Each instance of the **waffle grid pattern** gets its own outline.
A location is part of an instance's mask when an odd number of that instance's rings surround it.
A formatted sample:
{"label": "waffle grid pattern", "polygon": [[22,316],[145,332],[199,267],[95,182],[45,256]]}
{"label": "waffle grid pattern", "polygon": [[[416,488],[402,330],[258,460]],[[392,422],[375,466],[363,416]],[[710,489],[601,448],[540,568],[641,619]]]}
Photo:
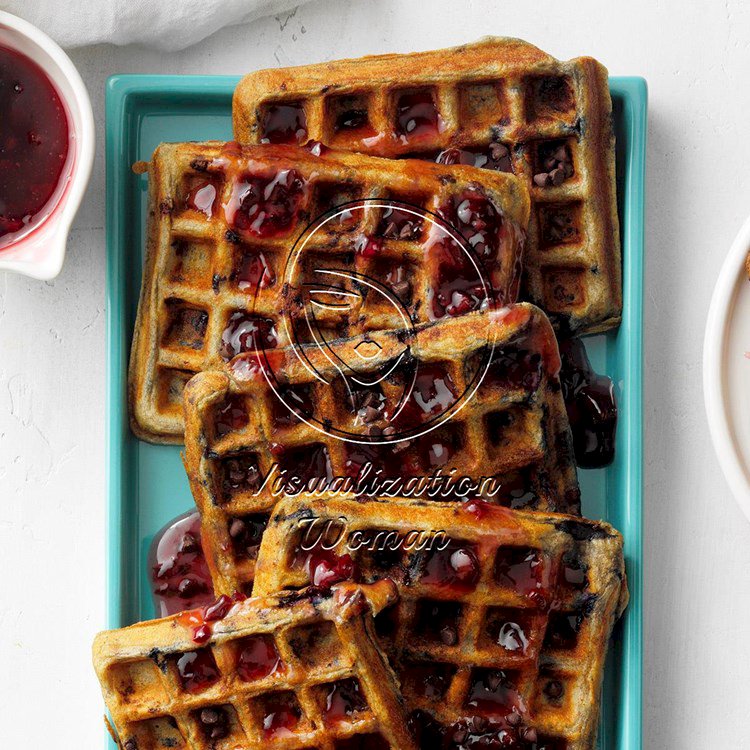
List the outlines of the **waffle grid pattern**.
{"label": "waffle grid pattern", "polygon": [[[300,552],[304,531],[299,519],[344,524],[336,552],[353,556],[355,572],[365,582],[389,576],[399,585],[399,603],[378,615],[375,628],[398,673],[408,709],[426,712],[447,728],[469,715],[521,715],[509,725],[532,727],[542,746],[563,750],[593,749],[599,711],[599,693],[605,656],[613,624],[628,602],[620,536],[609,526],[579,519],[473,506],[452,507],[385,502],[368,502],[340,499],[322,501],[289,499],[277,506],[262,545],[257,567],[256,588],[259,592],[308,584],[309,571]],[[430,534],[442,530],[451,542],[441,563],[439,548],[393,552],[386,541],[346,553],[345,539],[388,539],[382,533],[408,534],[414,531]],[[449,561],[466,549],[474,557],[476,573],[468,585],[447,585],[435,578],[435,572],[451,571]]]}
{"label": "waffle grid pattern", "polygon": [[[202,648],[190,640],[189,630],[179,627],[181,615],[99,635],[94,646],[95,662],[105,697],[124,750],[155,750],[161,747],[221,750],[238,747],[313,748],[320,750],[343,750],[360,740],[365,746],[368,739],[383,746],[411,750],[414,745],[406,729],[393,674],[378,647],[372,629],[372,608],[363,605],[361,592],[350,593],[357,588],[343,586],[347,596],[317,600],[287,592],[262,600],[249,600],[216,625],[214,637]],[[279,660],[274,671],[251,681],[243,681],[240,671],[242,649],[262,638]],[[195,654],[214,671],[214,681],[186,691],[178,666],[180,659],[191,658]],[[344,718],[330,714],[331,695],[339,689],[350,691],[353,684],[359,685],[355,712]],[[376,592],[381,607],[393,595],[390,583],[386,594]],[[168,648],[158,647],[168,641]]]}
{"label": "waffle grid pattern", "polygon": [[[282,427],[278,415],[291,416],[265,382],[237,383],[221,372],[201,373],[186,389],[186,440],[185,463],[195,501],[202,518],[203,542],[217,591],[230,594],[237,590],[251,592],[257,545],[272,508],[278,498],[269,482],[260,493],[259,486],[274,464],[308,480],[315,476],[342,477],[352,473],[350,467],[381,460],[385,476],[428,476],[435,470],[424,457],[440,455],[446,472],[455,467],[459,476],[496,478],[509,489],[498,494],[494,501],[510,506],[579,513],[579,493],[567,419],[557,380],[559,362],[554,334],[545,316],[538,309],[526,304],[510,307],[507,316],[489,327],[495,347],[484,381],[456,415],[399,451],[373,455],[363,453],[366,447],[345,442],[296,419]],[[410,350],[418,363],[432,372],[447,373],[458,395],[467,388],[466,373],[487,339],[476,335],[479,330],[471,316],[446,321],[418,332]],[[517,383],[492,382],[495,365],[502,367],[501,353],[526,350],[537,365],[538,380],[526,388]],[[346,410],[346,391],[317,383],[309,386],[309,400],[318,414],[348,419],[352,430],[356,430],[355,417]],[[375,334],[372,339],[382,344],[381,356],[368,363],[375,370],[398,351],[399,339],[393,334]],[[219,434],[217,414],[226,413],[228,406],[242,416],[240,429]],[[312,375],[295,360],[285,372],[289,383],[308,382]]]}
{"label": "waffle grid pattern", "polygon": [[[589,57],[561,62],[520,40],[495,38],[453,49],[405,55],[389,55],[249,73],[236,89],[233,107],[235,136],[240,142],[257,143],[268,140],[269,114],[285,107],[295,109],[300,127],[288,134],[291,139],[315,139],[335,147],[394,158],[408,157],[433,160],[443,151],[443,159],[512,171],[530,186],[532,208],[525,264],[525,297],[544,309],[562,329],[578,334],[599,332],[619,324],[622,302],[619,234],[614,173],[614,140],[606,69]],[[399,125],[405,102],[415,98],[420,97],[414,107],[416,127],[409,134]],[[342,110],[357,114],[349,128],[342,121]],[[433,127],[424,127],[433,115]]]}
{"label": "waffle grid pattern", "polygon": [[[225,331],[234,321],[245,341],[261,339],[264,346],[288,346],[287,327],[279,324],[283,311],[297,303],[294,294],[284,282],[286,260],[292,243],[311,219],[346,201],[369,199],[361,223],[328,224],[332,231],[316,233],[308,245],[307,264],[296,271],[302,276],[313,262],[322,268],[341,267],[384,280],[391,266],[402,265],[411,288],[409,311],[415,324],[427,320],[426,301],[437,270],[428,251],[431,231],[424,227],[410,239],[383,237],[383,211],[376,199],[397,199],[434,212],[464,190],[478,191],[503,217],[503,231],[498,236],[497,254],[486,269],[490,282],[507,302],[515,301],[520,260],[528,217],[528,197],[520,182],[507,175],[498,175],[476,187],[474,169],[425,165],[415,168],[347,153],[314,155],[310,150],[283,146],[247,147],[241,150],[233,144],[161,144],[149,164],[150,212],[147,255],[130,367],[131,425],[138,436],[157,442],[181,442],[183,431],[181,396],[185,383],[198,371],[224,368],[237,349],[227,348]],[[228,221],[224,207],[235,205],[249,175],[260,180],[255,187],[266,195],[281,178],[290,184],[297,176],[304,185],[287,226],[263,237],[251,228],[241,231]],[[403,322],[370,300],[366,315],[354,304],[347,318],[331,321],[340,337],[379,327],[403,327]],[[368,240],[371,232],[379,244],[374,257],[356,251],[357,243]],[[286,198],[294,190],[286,185],[280,192]]]}

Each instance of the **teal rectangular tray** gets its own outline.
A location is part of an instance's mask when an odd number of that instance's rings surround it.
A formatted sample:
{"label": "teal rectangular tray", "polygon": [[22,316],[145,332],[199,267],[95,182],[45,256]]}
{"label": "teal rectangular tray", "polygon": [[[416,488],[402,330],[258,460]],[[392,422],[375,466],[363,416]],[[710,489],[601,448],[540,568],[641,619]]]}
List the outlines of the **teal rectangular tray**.
{"label": "teal rectangular tray", "polygon": [[[129,430],[126,397],[127,362],[139,295],[144,251],[147,191],[147,178],[133,174],[131,166],[136,160],[148,160],[159,142],[231,138],[231,97],[238,78],[218,76],[121,75],[108,79],[106,91],[107,250],[107,331],[108,389],[107,393],[108,547],[108,627],[116,628],[155,616],[148,582],[147,553],[155,533],[170,520],[193,505],[178,446],[155,446],[136,439]],[[632,77],[610,78],[617,143],[617,182],[623,247],[624,313],[619,330],[587,339],[587,349],[595,367],[614,379],[619,411],[615,464],[605,469],[580,472],[584,514],[608,520],[623,533],[631,602],[615,632],[606,671],[599,739],[600,750],[637,750],[641,748],[642,620],[642,293],[644,218],[644,183],[647,89],[644,79]]]}

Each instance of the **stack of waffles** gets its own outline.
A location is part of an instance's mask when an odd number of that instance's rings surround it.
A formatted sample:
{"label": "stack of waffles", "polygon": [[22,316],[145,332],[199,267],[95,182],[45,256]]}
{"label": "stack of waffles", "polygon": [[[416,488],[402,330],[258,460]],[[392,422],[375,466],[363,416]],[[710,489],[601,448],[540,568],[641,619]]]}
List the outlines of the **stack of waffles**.
{"label": "stack of waffles", "polygon": [[[131,354],[129,396],[132,429],[144,441],[184,444],[184,461],[200,520],[200,546],[217,597],[201,607],[98,636],[93,654],[116,740],[124,750],[274,747],[327,750],[518,748],[522,750],[591,750],[595,744],[603,669],[609,637],[628,600],[621,537],[609,524],[583,519],[569,416],[576,407],[561,379],[560,337],[605,331],[620,322],[621,285],[611,108],[605,69],[587,57],[562,63],[519,39],[489,39],[452,50],[368,58],[250,74],[237,86],[233,106],[235,142],[164,144],[136,171],[148,174],[150,211],[143,282]],[[185,585],[176,592],[194,603],[195,588]]]}

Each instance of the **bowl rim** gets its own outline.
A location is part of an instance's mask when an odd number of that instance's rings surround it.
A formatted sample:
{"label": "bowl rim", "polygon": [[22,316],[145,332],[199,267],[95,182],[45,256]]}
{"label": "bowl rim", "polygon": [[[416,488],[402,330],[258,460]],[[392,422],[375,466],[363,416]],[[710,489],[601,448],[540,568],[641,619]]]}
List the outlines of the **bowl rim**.
{"label": "bowl rim", "polygon": [[[11,271],[42,280],[51,280],[59,274],[65,257],[67,238],[73,221],[82,201],[91,175],[95,150],[95,133],[93,113],[89,94],[77,68],[59,45],[45,33],[25,20],[0,9],[0,27],[5,27],[17,33],[42,50],[50,57],[70,86],[72,96],[60,93],[69,109],[75,111],[80,123],[75,125],[76,147],[75,158],[72,163],[68,193],[59,209],[55,208],[48,218],[31,232],[18,240],[19,254],[12,259],[4,259],[0,250],[0,270]],[[23,243],[28,242],[31,251],[31,238],[40,237],[42,232],[50,248],[43,258],[25,259]],[[44,61],[34,60],[54,82],[59,76],[50,71]]]}
{"label": "bowl rim", "polygon": [[746,466],[741,456],[729,411],[732,406],[728,403],[726,359],[725,354],[730,322],[735,303],[739,283],[749,283],[746,277],[745,262],[750,250],[750,215],[739,230],[723,263],[714,288],[707,317],[703,348],[703,390],[706,414],[712,443],[720,466],[734,496],[745,516],[750,520],[750,467]]}

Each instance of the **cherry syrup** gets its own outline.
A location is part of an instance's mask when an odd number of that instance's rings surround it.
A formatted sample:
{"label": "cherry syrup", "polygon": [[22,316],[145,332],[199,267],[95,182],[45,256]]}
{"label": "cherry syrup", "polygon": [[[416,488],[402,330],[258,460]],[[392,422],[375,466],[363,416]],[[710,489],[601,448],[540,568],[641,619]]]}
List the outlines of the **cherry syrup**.
{"label": "cherry syrup", "polygon": [[164,617],[187,610],[205,606],[214,600],[213,586],[201,543],[200,514],[194,511],[182,515],[170,523],[157,534],[150,548],[148,565],[151,579],[151,586],[157,617]]}
{"label": "cherry syrup", "polygon": [[576,462],[580,468],[599,468],[611,464],[614,459],[617,418],[617,406],[611,379],[593,371],[583,343],[580,339],[573,338],[559,341],[562,364],[560,375],[562,390],[572,431]]}
{"label": "cherry syrup", "polygon": [[27,228],[46,210],[58,187],[68,155],[69,145],[69,126],[64,106],[53,84],[40,67],[27,57],[13,50],[0,46],[0,245],[8,244],[15,234]]}

